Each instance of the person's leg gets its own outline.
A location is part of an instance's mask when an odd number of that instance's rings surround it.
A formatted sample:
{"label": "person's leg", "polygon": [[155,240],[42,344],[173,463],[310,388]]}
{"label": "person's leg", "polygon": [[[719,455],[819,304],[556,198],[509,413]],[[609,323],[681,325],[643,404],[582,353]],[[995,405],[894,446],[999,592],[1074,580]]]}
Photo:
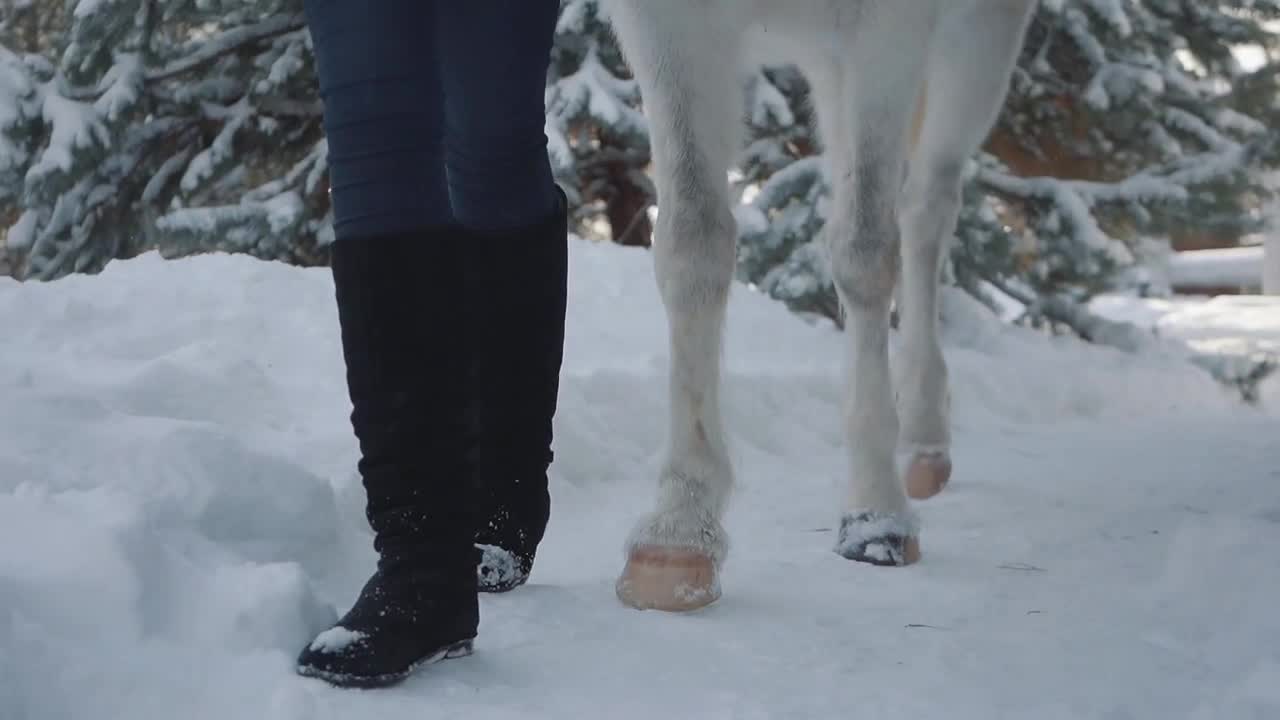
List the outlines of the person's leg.
{"label": "person's leg", "polygon": [[425,662],[469,653],[478,625],[474,539],[476,520],[468,456],[472,435],[465,423],[468,328],[455,303],[466,290],[460,267],[462,238],[451,222],[441,156],[442,99],[431,46],[432,4],[411,0],[308,0],[306,6],[325,105],[325,124],[329,139],[336,235],[331,260],[353,429],[361,449],[358,466],[367,494],[367,518],[374,533],[379,565],[348,613],[300,652],[297,672],[344,686],[374,686],[394,683]]}
{"label": "person's leg", "polygon": [[454,215],[467,228],[482,231],[501,231],[530,226],[552,215],[558,202],[548,155],[544,129],[546,80],[559,6],[558,0],[485,0],[481,2],[438,1],[437,47],[446,99],[445,129],[445,159]]}
{"label": "person's leg", "polygon": [[305,7],[323,104],[335,232],[337,238],[355,238],[443,225],[452,219],[444,165],[443,89],[434,57],[430,27],[435,3],[406,0],[381,0],[374,4],[344,0],[306,0]]}
{"label": "person's leg", "polygon": [[446,97],[446,162],[454,215],[468,231],[463,267],[474,291],[464,303],[477,336],[472,361],[481,438],[476,467],[479,524],[475,539],[483,551],[477,570],[480,590],[506,591],[526,582],[551,512],[547,480],[564,338],[567,262],[567,230],[565,197],[553,180],[546,149],[544,100],[547,72],[559,3],[555,0],[486,0],[482,2],[439,2],[438,49]]}

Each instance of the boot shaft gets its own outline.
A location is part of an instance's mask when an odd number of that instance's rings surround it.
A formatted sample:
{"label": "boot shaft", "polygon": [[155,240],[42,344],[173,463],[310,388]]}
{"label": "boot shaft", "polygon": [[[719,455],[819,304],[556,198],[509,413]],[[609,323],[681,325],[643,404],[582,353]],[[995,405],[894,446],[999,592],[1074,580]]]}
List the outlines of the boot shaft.
{"label": "boot shaft", "polygon": [[471,331],[476,334],[473,373],[478,437],[474,466],[480,515],[477,542],[502,548],[516,556],[526,574],[551,514],[547,471],[553,459],[553,423],[557,405],[565,332],[568,261],[567,203],[561,191],[557,211],[542,224],[499,235],[471,233],[465,248],[473,292],[467,305]]}
{"label": "boot shaft", "polygon": [[565,331],[568,262],[566,205],[562,191],[556,213],[542,224],[503,234],[469,233],[464,264],[471,290],[467,304],[469,331],[474,334],[473,385],[477,407],[477,421],[483,428],[481,447],[488,454],[526,473],[544,472],[552,460],[553,422],[557,404]]}
{"label": "boot shaft", "polygon": [[475,437],[467,422],[470,333],[458,305],[466,293],[460,245],[465,241],[454,228],[444,228],[368,238],[337,240],[332,249],[332,266],[349,396],[352,404],[351,423],[361,451],[358,467],[367,493],[366,515],[375,533],[375,547],[384,558],[429,552],[460,566],[466,564],[475,523],[474,496],[467,459]]}

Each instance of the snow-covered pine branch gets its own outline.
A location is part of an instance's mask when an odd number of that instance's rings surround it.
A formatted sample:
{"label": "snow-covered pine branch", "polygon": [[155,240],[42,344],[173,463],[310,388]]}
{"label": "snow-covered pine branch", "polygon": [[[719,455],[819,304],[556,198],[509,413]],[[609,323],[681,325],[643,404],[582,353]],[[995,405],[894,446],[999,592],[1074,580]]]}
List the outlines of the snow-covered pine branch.
{"label": "snow-covered pine branch", "polygon": [[[167,256],[224,249],[302,263],[323,261],[329,208],[321,114],[299,0],[35,0],[0,22],[0,233],[30,278],[96,270],[111,259],[158,247]],[[963,207],[946,277],[980,298],[993,278],[1016,282],[1030,292],[1081,301],[1112,282],[1113,273],[1132,261],[1131,239],[1185,233],[1245,234],[1257,219],[1257,168],[1280,162],[1280,144],[1269,128],[1280,127],[1280,45],[1272,23],[1280,18],[1280,0],[1042,0],[1013,80],[1008,102],[985,150],[969,162]],[[651,153],[641,99],[597,0],[564,0],[547,87],[547,136],[557,178],[570,194],[579,233],[610,232],[623,242],[647,242],[653,189],[646,174]],[[750,80],[744,112],[751,129],[734,179],[741,195],[739,277],[800,311],[840,319],[822,254],[811,243],[825,221],[827,200],[804,78],[791,67],[770,67]],[[1231,50],[1239,44],[1260,47],[1268,61],[1246,71]]]}
{"label": "snow-covered pine branch", "polygon": [[298,0],[178,0],[161,4],[144,0],[80,0],[61,9],[64,32],[50,34],[51,43],[21,52],[7,48],[12,39],[0,33],[0,198],[16,199],[16,216],[0,215],[10,254],[18,256],[24,277],[49,280],[71,272],[94,272],[113,259],[156,248],[168,256],[216,250],[248,253],[264,258],[306,263],[323,261],[329,206],[324,176],[324,148],[309,45]]}
{"label": "snow-covered pine branch", "polygon": [[[1031,294],[1055,298],[1052,304],[1032,304],[1032,311],[1065,314],[1062,303],[1079,302],[1112,283],[1115,273],[1135,261],[1129,244],[1140,237],[1167,237],[1175,233],[1213,233],[1229,239],[1255,230],[1259,217],[1252,207],[1264,196],[1257,170],[1280,162],[1276,139],[1267,129],[1280,126],[1280,85],[1273,64],[1246,73],[1235,60],[1234,46],[1251,43],[1280,58],[1280,40],[1273,23],[1280,18],[1280,0],[1042,0],[1026,41],[1004,110],[984,150],[969,165],[960,220],[947,276],[980,299],[991,278],[1016,281]],[[819,254],[808,247],[824,221],[825,182],[797,186],[822,148],[813,134],[803,79],[788,68],[768,68],[750,83],[747,116],[753,131],[741,164],[746,206],[739,210],[741,276],[800,312],[820,312],[838,320],[837,304]]]}
{"label": "snow-covered pine branch", "polygon": [[562,3],[547,87],[547,132],[550,153],[557,178],[571,199],[578,231],[591,235],[596,227],[606,226],[615,241],[631,244],[647,244],[651,231],[647,212],[653,200],[654,190],[645,170],[650,162],[648,127],[640,108],[639,91],[613,37],[612,30],[598,0],[566,0]]}

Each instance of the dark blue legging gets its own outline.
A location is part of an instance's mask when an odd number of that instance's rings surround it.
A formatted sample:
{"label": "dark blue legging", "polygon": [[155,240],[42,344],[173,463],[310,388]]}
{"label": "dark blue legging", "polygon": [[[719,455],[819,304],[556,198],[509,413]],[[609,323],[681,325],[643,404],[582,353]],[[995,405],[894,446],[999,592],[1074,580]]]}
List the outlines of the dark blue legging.
{"label": "dark blue legging", "polygon": [[306,15],[314,47],[328,146],[335,233],[338,239],[373,236],[456,223],[478,231],[499,231],[544,221],[558,202],[546,149],[544,93],[559,0],[305,0]]}

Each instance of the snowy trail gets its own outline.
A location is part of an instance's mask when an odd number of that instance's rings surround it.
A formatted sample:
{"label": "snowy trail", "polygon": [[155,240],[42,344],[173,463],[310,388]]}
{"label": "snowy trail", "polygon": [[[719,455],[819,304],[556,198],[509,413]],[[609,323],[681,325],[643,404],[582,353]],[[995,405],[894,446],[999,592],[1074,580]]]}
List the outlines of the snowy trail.
{"label": "snowy trail", "polygon": [[1136,357],[999,325],[952,298],[947,343],[956,397],[956,479],[945,495],[922,505],[924,561],[906,570],[849,564],[831,552],[843,463],[837,392],[840,338],[738,288],[731,311],[726,402],[740,485],[727,523],[733,539],[722,602],[690,617],[636,612],[619,607],[611,590],[629,523],[646,508],[663,435],[665,330],[646,254],[575,243],[568,347],[553,479],[553,520],[530,585],[506,596],[484,598],[477,655],[429,668],[398,688],[376,692],[337,691],[291,674],[291,659],[311,632],[349,602],[372,563],[348,424],[328,275],[227,256],[164,263],[152,256],[114,264],[102,276],[26,286],[0,281],[4,351],[0,355],[0,715],[3,720],[434,718],[1148,718],[1202,720],[1280,718],[1280,562],[1280,425],[1276,413],[1239,408],[1199,370],[1157,357]]}

